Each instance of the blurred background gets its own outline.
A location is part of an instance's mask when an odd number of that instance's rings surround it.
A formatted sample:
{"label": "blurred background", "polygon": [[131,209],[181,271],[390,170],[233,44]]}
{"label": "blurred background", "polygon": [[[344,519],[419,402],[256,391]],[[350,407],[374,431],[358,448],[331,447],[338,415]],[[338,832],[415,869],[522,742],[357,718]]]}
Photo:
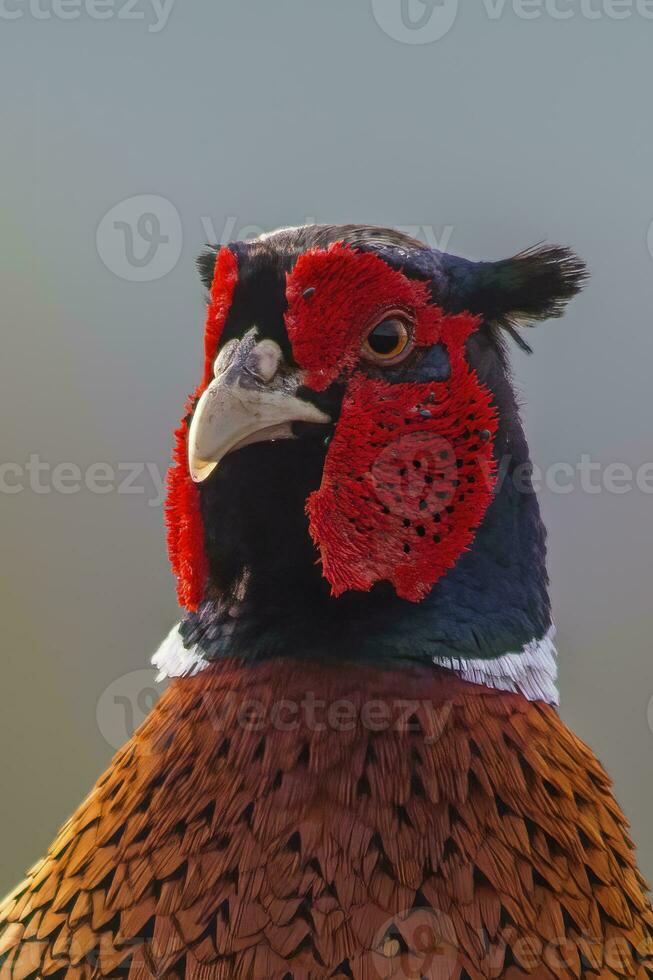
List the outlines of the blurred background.
{"label": "blurred background", "polygon": [[205,240],[223,242],[289,223],[363,221],[399,226],[434,245],[475,258],[500,258],[542,240],[572,245],[589,264],[593,282],[563,320],[546,323],[530,334],[535,355],[513,354],[534,459],[543,471],[541,498],[550,533],[550,567],[559,641],[563,717],[593,747],[615,779],[617,794],[633,826],[644,872],[653,876],[653,680],[651,587],[653,558],[653,417],[651,398],[653,258],[652,5],[645,0],[465,1],[448,0],[228,0],[202,5],[173,0],[2,0],[2,46],[2,347],[0,362],[0,606],[3,628],[0,702],[0,893],[9,889],[35,861],[157,696],[148,659],[178,615],[165,549],[161,490],[175,425],[202,366],[203,297],[193,260]]}

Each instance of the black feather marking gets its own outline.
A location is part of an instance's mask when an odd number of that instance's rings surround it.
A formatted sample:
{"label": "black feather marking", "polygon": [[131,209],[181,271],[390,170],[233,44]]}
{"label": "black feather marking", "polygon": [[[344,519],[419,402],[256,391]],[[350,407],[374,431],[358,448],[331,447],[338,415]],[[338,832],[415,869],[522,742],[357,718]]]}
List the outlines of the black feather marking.
{"label": "black feather marking", "polygon": [[218,246],[207,245],[205,249],[196,259],[196,263],[202,283],[207,289],[211,289],[213,278],[216,259],[219,250]]}

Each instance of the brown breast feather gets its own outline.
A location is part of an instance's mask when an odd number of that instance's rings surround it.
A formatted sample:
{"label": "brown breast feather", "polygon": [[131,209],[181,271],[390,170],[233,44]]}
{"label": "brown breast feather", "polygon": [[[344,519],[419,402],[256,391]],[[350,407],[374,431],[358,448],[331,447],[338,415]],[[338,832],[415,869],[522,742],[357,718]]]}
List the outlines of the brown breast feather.
{"label": "brown breast feather", "polygon": [[0,980],[36,977],[219,980],[307,980],[336,977],[376,980],[390,978],[653,977],[653,918],[622,813],[612,796],[608,777],[587,747],[564,726],[553,708],[512,695],[473,686],[441,671],[417,669],[328,668],[277,660],[253,667],[227,661],[193,678],[174,681],[151,714],[58,835],[49,852],[0,909]]}

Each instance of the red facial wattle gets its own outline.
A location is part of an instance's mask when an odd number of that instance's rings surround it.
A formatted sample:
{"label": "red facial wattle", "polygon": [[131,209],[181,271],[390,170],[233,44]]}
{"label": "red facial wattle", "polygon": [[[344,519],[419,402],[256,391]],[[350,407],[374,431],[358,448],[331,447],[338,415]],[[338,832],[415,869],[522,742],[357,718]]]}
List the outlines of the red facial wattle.
{"label": "red facial wattle", "polygon": [[187,458],[187,442],[190,416],[197,401],[210,381],[219,343],[229,311],[238,277],[237,258],[229,248],[223,247],[217,257],[207,313],[204,340],[205,355],[203,380],[186,404],[185,413],[175,433],[175,443],[173,451],[173,466],[169,469],[166,503],[167,542],[171,565],[177,580],[177,593],[180,604],[191,610],[196,610],[204,596],[208,574],[208,566],[204,542],[204,529],[200,509],[199,487],[193,481],[189,472]]}
{"label": "red facial wattle", "polygon": [[[479,325],[479,318],[467,314],[449,315],[431,303],[427,284],[409,279],[376,256],[336,245],[301,256],[288,280],[286,325],[295,358],[307,374],[307,384],[320,391],[339,377],[349,381],[340,416],[325,462],[321,487],[306,501],[311,534],[320,552],[324,574],[336,596],[350,589],[366,591],[383,579],[392,583],[400,597],[419,602],[469,547],[492,499],[495,469],[492,444],[498,423],[491,396],[465,358],[465,341]],[[447,349],[451,370],[447,382],[389,383],[356,370],[365,325],[386,308],[404,307],[414,318],[414,341],[418,347],[440,343]]]}
{"label": "red facial wattle", "polygon": [[358,361],[363,332],[384,311],[404,308],[415,313],[415,343],[430,346],[438,341],[444,316],[440,308],[431,304],[428,286],[425,282],[413,280],[394,270],[374,254],[357,252],[350,248],[337,243],[324,250],[315,249],[301,255],[287,281],[286,295],[288,306],[285,323],[296,361],[306,371],[306,385],[318,391],[324,390],[339,376],[354,368]]}

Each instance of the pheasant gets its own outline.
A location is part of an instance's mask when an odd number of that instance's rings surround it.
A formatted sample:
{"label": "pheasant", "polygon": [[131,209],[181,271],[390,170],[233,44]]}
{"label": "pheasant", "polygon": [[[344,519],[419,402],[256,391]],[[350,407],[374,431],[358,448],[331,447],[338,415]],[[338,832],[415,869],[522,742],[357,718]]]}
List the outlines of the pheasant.
{"label": "pheasant", "polygon": [[439,252],[389,228],[348,225],[281,229],[258,239],[205,250],[198,267],[209,292],[202,377],[177,431],[166,506],[169,552],[184,613],[153,658],[168,688],[25,880],[0,908],[0,980],[117,978],[199,980],[349,980],[652,977],[653,915],[623,816],[601,764],[557,715],[556,659],[545,563],[545,538],[509,367],[508,341],[527,347],[521,328],[560,314],[585,281],[584,265],[568,249],[543,245],[499,262],[475,262]]}

